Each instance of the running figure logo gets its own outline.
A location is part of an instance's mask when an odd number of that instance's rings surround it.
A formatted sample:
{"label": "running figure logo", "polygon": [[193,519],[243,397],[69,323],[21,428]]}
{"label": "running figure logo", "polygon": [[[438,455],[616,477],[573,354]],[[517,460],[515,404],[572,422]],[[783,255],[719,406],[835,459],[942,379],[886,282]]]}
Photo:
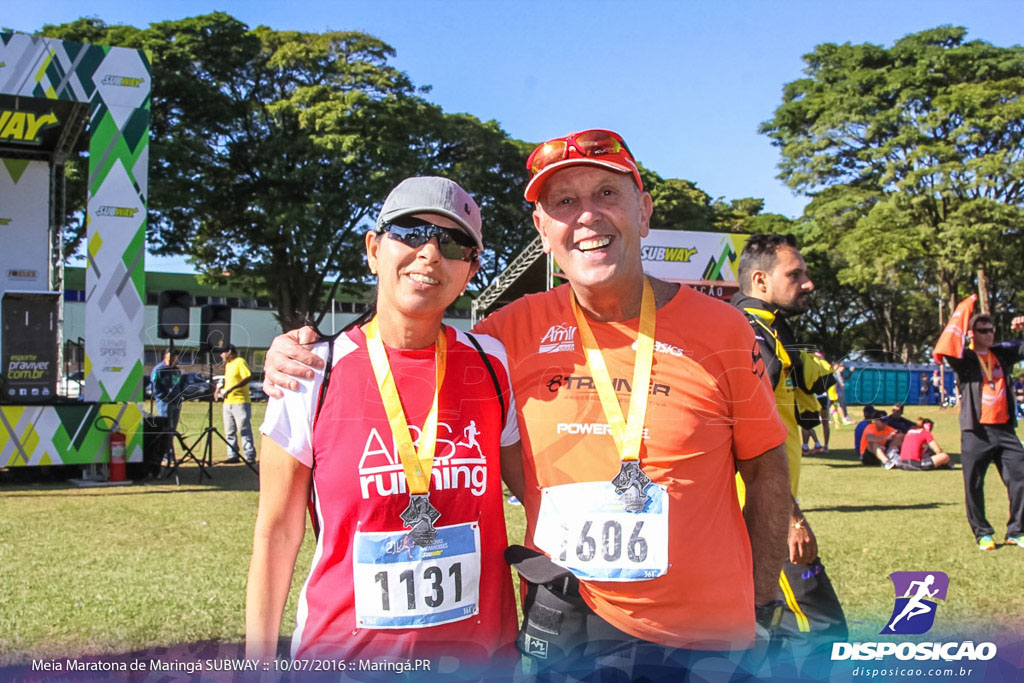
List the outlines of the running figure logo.
{"label": "running figure logo", "polygon": [[947,595],[949,580],[947,575],[940,571],[915,572],[911,571],[891,572],[890,577],[894,586],[896,598],[892,614],[887,625],[880,634],[924,634],[933,627],[937,604],[935,600],[945,600]]}
{"label": "running figure logo", "polygon": [[470,424],[464,429],[463,434],[466,440],[456,443],[455,446],[465,446],[469,450],[475,448],[481,458],[484,457],[480,446],[477,440],[477,436],[481,434],[476,425],[475,420],[470,420]]}

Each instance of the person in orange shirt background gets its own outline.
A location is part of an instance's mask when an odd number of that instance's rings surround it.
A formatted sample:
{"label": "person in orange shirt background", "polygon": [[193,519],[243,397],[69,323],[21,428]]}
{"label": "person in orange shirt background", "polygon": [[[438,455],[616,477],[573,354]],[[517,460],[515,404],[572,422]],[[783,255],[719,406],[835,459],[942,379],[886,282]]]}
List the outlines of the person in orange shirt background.
{"label": "person in orange shirt background", "polygon": [[861,437],[860,449],[861,453],[861,464],[866,465],[876,465],[880,464],[887,469],[891,469],[898,464],[899,454],[903,439],[903,435],[885,422],[886,411],[875,410],[871,417],[871,422],[865,429]]}
{"label": "person in orange shirt background", "polygon": [[[961,394],[959,419],[961,431],[961,462],[963,470],[967,516],[980,551],[995,550],[994,531],[985,514],[984,480],[989,465],[994,463],[998,469],[1008,492],[1010,514],[1006,532],[1007,545],[1024,548],[1024,449],[1015,431],[1017,421],[1013,395],[1008,390],[1006,379],[1015,364],[1024,358],[1024,342],[1018,340],[994,344],[995,321],[989,314],[976,314],[969,319],[967,330],[973,348],[963,349],[961,357],[941,354],[956,373]],[[1017,316],[1011,320],[1011,330],[1024,331],[1024,316]]]}

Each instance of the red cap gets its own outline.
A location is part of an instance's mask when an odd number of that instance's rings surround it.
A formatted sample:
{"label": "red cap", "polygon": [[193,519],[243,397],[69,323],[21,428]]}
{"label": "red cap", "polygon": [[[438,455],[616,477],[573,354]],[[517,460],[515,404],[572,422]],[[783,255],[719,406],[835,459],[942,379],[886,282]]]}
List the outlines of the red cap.
{"label": "red cap", "polygon": [[[619,135],[611,131],[583,131],[565,137],[553,139],[537,147],[527,160],[527,169],[533,172],[532,163],[535,157],[548,145],[565,145],[565,158],[545,165],[530,179],[524,194],[526,201],[536,202],[542,190],[544,182],[554,173],[563,168],[576,165],[593,165],[617,172],[631,174],[640,190],[643,186],[638,168],[631,154]],[[607,133],[619,143],[617,151],[606,151],[596,155],[586,155],[577,147],[576,137],[591,133]]]}

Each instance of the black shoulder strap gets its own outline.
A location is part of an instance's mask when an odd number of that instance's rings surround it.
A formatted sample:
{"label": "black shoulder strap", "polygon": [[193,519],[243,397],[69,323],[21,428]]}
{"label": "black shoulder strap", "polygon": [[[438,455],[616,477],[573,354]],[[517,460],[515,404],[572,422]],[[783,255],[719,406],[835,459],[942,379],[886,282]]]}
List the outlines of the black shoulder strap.
{"label": "black shoulder strap", "polygon": [[502,421],[503,425],[507,419],[506,408],[502,390],[495,370],[487,355],[473,334],[465,333],[480,355],[491,377],[501,409]]}
{"label": "black shoulder strap", "polygon": [[320,389],[318,395],[313,424],[314,430],[318,420],[326,395],[332,371],[334,346],[337,335],[328,336],[328,348],[324,373]]}
{"label": "black shoulder strap", "polygon": [[[313,429],[315,429],[326,395],[332,373],[334,345],[339,333],[325,337],[328,347],[323,378],[318,394],[313,423]],[[320,529],[316,508],[316,497],[315,488],[311,483],[310,490],[310,495],[307,505],[315,539],[319,539]],[[313,460],[313,465],[311,469],[311,479],[316,466],[315,452],[312,456]]]}

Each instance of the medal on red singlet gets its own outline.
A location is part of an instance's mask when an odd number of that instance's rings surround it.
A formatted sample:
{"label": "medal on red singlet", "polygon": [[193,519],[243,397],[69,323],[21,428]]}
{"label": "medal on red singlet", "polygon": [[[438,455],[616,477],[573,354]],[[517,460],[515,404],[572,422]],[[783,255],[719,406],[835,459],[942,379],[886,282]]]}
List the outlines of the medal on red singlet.
{"label": "medal on red singlet", "polygon": [[376,315],[365,327],[368,353],[390,426],[402,464],[410,497],[409,505],[401,515],[402,522],[410,529],[409,538],[417,546],[427,546],[433,543],[437,535],[434,524],[442,514],[429,502],[429,487],[437,438],[438,398],[445,374],[446,354],[446,340],[443,329],[439,331],[435,346],[435,362],[436,380],[433,401],[422,428],[418,450],[413,444],[408,425],[387,356],[387,352],[380,337],[378,321]]}
{"label": "medal on red singlet", "polygon": [[639,453],[642,440],[653,361],[655,322],[655,305],[653,289],[646,275],[644,281],[636,352],[627,421],[623,416],[605,361],[587,320],[580,309],[574,293],[570,290],[571,307],[579,328],[588,365],[607,421],[620,457],[620,471],[612,481],[616,491],[622,498],[626,509],[631,512],[639,512],[644,509],[648,499],[646,488],[652,481],[640,468]]}

